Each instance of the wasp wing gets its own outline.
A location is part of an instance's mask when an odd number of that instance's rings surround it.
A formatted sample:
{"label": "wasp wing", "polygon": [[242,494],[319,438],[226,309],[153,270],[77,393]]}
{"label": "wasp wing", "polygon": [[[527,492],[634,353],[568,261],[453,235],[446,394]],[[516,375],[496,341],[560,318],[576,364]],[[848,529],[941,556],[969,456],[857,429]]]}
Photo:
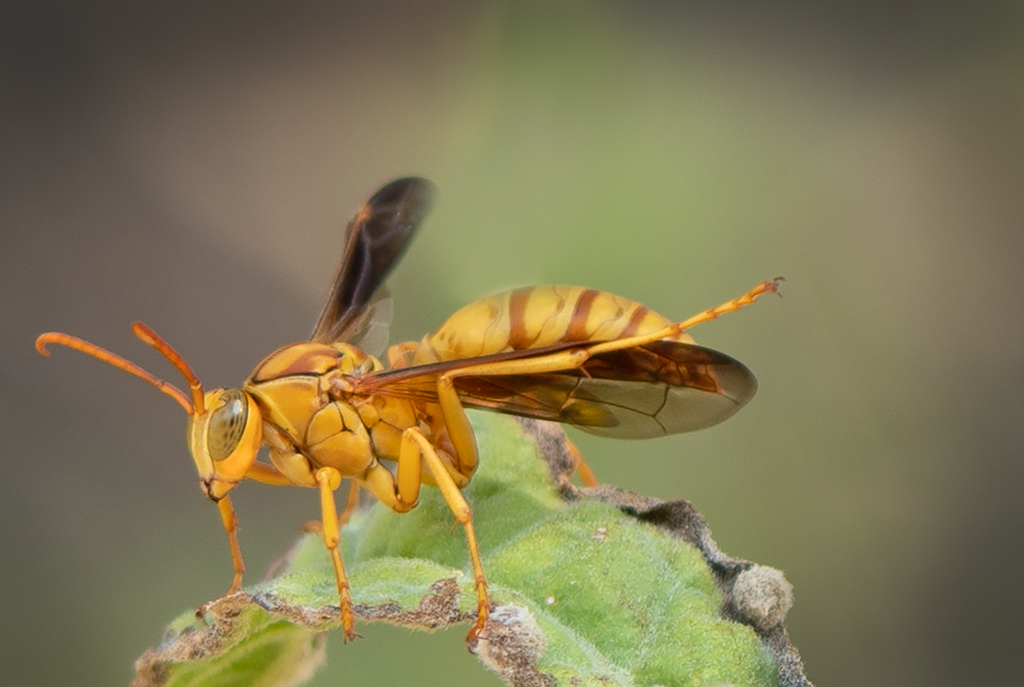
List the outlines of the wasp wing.
{"label": "wasp wing", "polygon": [[[592,434],[620,438],[648,438],[708,428],[731,417],[755,395],[757,379],[745,365],[726,355],[697,345],[661,340],[641,346],[594,355],[581,368],[542,374],[520,374],[455,377],[455,385],[464,406],[569,424]],[[436,376],[463,366],[512,360],[579,346],[579,342],[538,349],[532,349],[387,371],[370,375],[358,384],[359,391],[436,402]]]}
{"label": "wasp wing", "polygon": [[391,182],[376,192],[359,211],[348,225],[345,247],[329,294],[319,316],[311,340],[322,343],[345,341],[360,345],[372,339],[383,348],[387,331],[381,336],[381,319],[374,314],[389,305],[386,295],[380,287],[404,253],[414,233],[428,212],[435,193],[435,186],[425,178],[405,177]]}

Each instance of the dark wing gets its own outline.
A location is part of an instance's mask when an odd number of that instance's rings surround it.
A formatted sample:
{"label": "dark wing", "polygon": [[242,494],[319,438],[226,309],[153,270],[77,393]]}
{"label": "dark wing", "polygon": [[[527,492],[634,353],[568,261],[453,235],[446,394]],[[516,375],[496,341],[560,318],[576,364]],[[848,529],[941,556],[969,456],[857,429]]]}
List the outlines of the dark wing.
{"label": "dark wing", "polygon": [[[750,369],[727,355],[700,346],[670,341],[657,341],[647,345],[595,355],[582,368],[543,374],[456,377],[455,384],[464,406],[569,424],[589,433],[619,438],[648,438],[708,428],[729,418],[752,398],[758,385]],[[386,371],[368,376],[356,384],[360,391],[436,402],[436,375],[468,365],[514,359],[580,346],[576,343]]]}
{"label": "dark wing", "polygon": [[428,212],[435,193],[435,186],[425,178],[407,177],[390,182],[375,193],[359,211],[348,225],[345,247],[335,276],[332,288],[322,309],[311,340],[323,343],[346,341],[358,344],[374,325],[374,307],[380,301],[379,288],[403,254],[416,230]]}

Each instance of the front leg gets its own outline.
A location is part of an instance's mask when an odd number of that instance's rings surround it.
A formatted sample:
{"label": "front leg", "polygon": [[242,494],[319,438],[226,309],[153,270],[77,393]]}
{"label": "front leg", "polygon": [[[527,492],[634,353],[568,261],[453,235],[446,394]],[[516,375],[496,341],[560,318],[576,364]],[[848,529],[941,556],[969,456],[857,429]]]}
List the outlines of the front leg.
{"label": "front leg", "polygon": [[[240,590],[245,569],[237,534],[239,526],[238,519],[229,495],[225,495],[217,503],[223,526],[228,535],[234,573],[233,581],[225,597]],[[255,462],[246,473],[246,477],[268,484],[277,485],[288,485],[293,483],[290,479],[271,466]],[[198,610],[204,613],[205,606]]]}
{"label": "front leg", "polygon": [[[217,503],[223,526],[229,537],[229,543],[234,571],[234,576],[231,586],[224,596],[229,596],[239,591],[245,570],[237,535],[238,520],[229,495],[225,495]],[[216,601],[212,600],[199,607],[196,611],[196,617],[202,618],[210,606]]]}
{"label": "front leg", "polygon": [[241,553],[237,535],[238,521],[230,496],[226,495],[218,501],[218,507],[222,520],[223,525],[228,535],[234,571],[234,576],[232,584],[225,596],[235,593],[240,590],[245,568]]}

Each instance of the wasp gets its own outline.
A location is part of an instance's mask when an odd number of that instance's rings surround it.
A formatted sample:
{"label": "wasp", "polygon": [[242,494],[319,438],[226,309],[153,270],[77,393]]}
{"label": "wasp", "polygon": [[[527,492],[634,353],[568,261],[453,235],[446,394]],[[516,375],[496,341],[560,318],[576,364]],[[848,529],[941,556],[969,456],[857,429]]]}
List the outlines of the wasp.
{"label": "wasp", "polygon": [[[240,388],[207,391],[180,354],[145,324],[133,323],[133,334],[167,358],[187,380],[187,393],[122,357],[79,338],[56,331],[39,335],[35,347],[45,356],[51,343],[76,349],[145,380],[178,402],[188,414],[187,437],[203,493],[217,504],[229,541],[235,575],[227,594],[239,591],[245,569],[237,537],[238,521],[229,493],[245,480],[318,489],[321,504],[323,541],[331,558],[337,586],[340,622],[346,642],[357,637],[352,596],[339,548],[341,524],[334,495],[345,478],[351,481],[350,506],[361,488],[398,513],[416,507],[422,483],[436,486],[465,532],[477,599],[477,618],[466,639],[472,649],[486,624],[491,607],[470,506],[461,494],[476,470],[480,456],[466,411],[467,407],[564,423],[594,434],[623,438],[646,438],[706,428],[729,418],[751,399],[758,384],[749,369],[729,356],[695,344],[686,330],[752,303],[759,295],[778,291],[780,279],[767,280],[740,297],[676,323],[629,299],[583,287],[543,286],[515,289],[471,303],[422,340],[397,344],[386,350],[387,366],[364,350],[381,338],[384,283],[428,212],[436,191],[428,180],[411,176],[395,180],[378,190],[349,223],[340,264],[310,340],[280,347],[260,363]],[[261,446],[267,447],[269,463],[256,460]]]}

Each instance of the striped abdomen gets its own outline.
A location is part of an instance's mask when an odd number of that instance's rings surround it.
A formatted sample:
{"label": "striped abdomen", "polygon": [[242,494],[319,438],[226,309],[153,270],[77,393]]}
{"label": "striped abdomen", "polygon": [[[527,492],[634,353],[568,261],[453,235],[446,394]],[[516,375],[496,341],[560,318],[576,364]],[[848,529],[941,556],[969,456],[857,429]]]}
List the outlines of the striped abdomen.
{"label": "striped abdomen", "polygon": [[[608,293],[582,287],[545,285],[515,289],[473,302],[455,313],[435,332],[424,340],[437,356],[434,360],[452,360],[517,350],[536,348],[569,342],[607,341],[659,331],[671,324],[670,320],[634,301]],[[674,340],[689,343],[694,343],[688,335],[682,334]],[[428,361],[419,356],[418,363]]]}

